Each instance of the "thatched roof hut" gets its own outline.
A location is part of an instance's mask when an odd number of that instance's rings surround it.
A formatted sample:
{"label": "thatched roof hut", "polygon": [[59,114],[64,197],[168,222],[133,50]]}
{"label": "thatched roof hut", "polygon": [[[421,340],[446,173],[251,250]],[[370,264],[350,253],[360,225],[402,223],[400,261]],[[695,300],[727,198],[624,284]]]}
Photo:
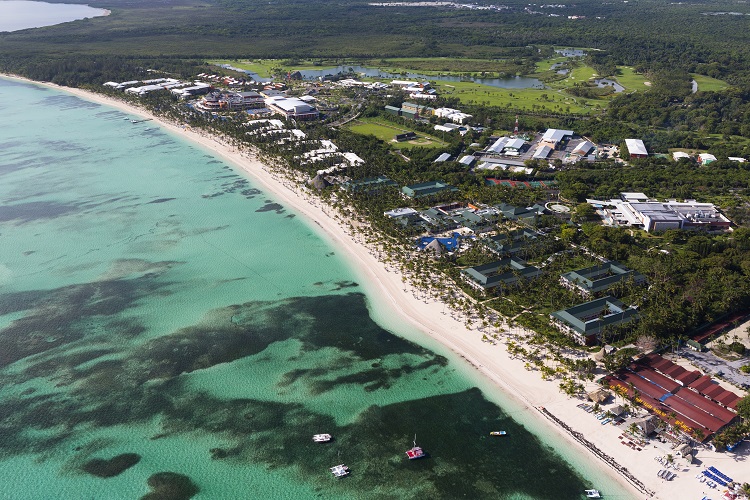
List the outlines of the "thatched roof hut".
{"label": "thatched roof hut", "polygon": [[594,353],[592,357],[594,361],[599,362],[603,362],[606,354],[604,347],[598,351],[599,352]]}
{"label": "thatched roof hut", "polygon": [[618,416],[622,415],[624,413],[625,409],[622,405],[617,405],[612,408],[608,410],[608,411],[612,413],[613,415]]}
{"label": "thatched roof hut", "polygon": [[331,183],[319,174],[307,182],[318,190],[322,190],[332,185]]}
{"label": "thatched roof hut", "polygon": [[589,399],[593,402],[598,403],[602,403],[606,401],[610,396],[609,392],[601,388],[591,392],[587,395]]}
{"label": "thatched roof hut", "polygon": [[644,436],[648,436],[654,432],[655,432],[660,421],[657,416],[651,415],[638,420],[633,422],[643,434]]}
{"label": "thatched roof hut", "polygon": [[688,444],[683,444],[675,448],[675,453],[677,456],[681,456],[685,458],[687,458],[687,456],[691,456],[693,450],[692,449]]}

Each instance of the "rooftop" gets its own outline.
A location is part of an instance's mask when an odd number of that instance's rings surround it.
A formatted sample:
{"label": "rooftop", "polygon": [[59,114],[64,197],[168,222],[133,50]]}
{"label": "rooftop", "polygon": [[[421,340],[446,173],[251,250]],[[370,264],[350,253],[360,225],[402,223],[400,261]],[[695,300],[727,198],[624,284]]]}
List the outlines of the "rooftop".
{"label": "rooftop", "polygon": [[602,264],[568,272],[561,275],[561,279],[565,284],[577,288],[586,294],[595,294],[607,290],[619,282],[631,279],[634,284],[640,284],[645,282],[646,278],[641,274],[617,262],[610,261]]}
{"label": "rooftop", "polygon": [[586,337],[600,334],[604,328],[623,324],[638,318],[639,314],[636,309],[626,306],[619,300],[611,296],[608,296],[577,305],[570,308],[554,312],[550,315],[553,319]]}
{"label": "rooftop", "polygon": [[630,155],[648,155],[648,152],[642,140],[638,139],[625,139],[626,146]]}
{"label": "rooftop", "polygon": [[522,260],[511,257],[490,263],[462,270],[463,274],[472,281],[474,285],[485,290],[502,286],[512,285],[523,279],[530,279],[538,276],[543,272],[536,267],[528,265]]}
{"label": "rooftop", "polygon": [[561,141],[566,137],[574,136],[574,131],[568,130],[548,129],[542,137],[542,141],[547,142],[557,143]]}

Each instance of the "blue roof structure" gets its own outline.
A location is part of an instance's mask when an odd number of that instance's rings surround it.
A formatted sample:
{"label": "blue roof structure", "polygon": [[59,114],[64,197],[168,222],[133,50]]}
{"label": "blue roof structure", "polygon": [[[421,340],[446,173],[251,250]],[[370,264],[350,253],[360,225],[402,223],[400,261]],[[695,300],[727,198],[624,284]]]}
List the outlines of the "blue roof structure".
{"label": "blue roof structure", "polygon": [[418,250],[422,250],[434,240],[437,240],[440,245],[444,247],[448,251],[454,251],[458,247],[461,236],[460,234],[454,232],[452,237],[448,238],[444,237],[422,237],[418,240],[417,245]]}

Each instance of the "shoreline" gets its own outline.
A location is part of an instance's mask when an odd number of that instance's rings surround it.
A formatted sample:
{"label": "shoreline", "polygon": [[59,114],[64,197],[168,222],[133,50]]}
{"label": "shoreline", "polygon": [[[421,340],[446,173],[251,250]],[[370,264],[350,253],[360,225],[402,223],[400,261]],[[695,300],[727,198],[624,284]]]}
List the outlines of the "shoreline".
{"label": "shoreline", "polygon": [[[665,483],[656,477],[657,463],[647,459],[662,454],[663,450],[644,449],[641,453],[619,444],[620,429],[610,426],[602,426],[599,421],[576,407],[579,400],[568,397],[559,391],[556,381],[544,381],[538,372],[528,372],[522,360],[510,355],[502,346],[484,342],[480,331],[468,327],[460,320],[445,312],[445,306],[437,300],[418,298],[412,287],[403,283],[400,274],[389,269],[377,259],[372,251],[349,233],[345,226],[328,213],[323,202],[300,191],[298,186],[290,185],[272,172],[254,155],[239,151],[209,133],[181,127],[125,102],[89,91],[30,80],[12,75],[0,75],[4,78],[51,88],[146,119],[151,119],[173,133],[206,149],[245,174],[264,191],[306,218],[310,226],[337,249],[341,249],[353,271],[365,280],[365,289],[372,295],[371,299],[397,315],[399,320],[407,323],[454,353],[477,371],[483,379],[520,405],[524,413],[523,417],[513,416],[517,421],[529,417],[570,445],[569,453],[575,454],[587,450],[586,457],[598,474],[605,474],[633,497],[690,498],[702,485],[692,483],[695,468],[679,476],[684,480]],[[587,390],[593,388],[594,383],[587,383]]]}

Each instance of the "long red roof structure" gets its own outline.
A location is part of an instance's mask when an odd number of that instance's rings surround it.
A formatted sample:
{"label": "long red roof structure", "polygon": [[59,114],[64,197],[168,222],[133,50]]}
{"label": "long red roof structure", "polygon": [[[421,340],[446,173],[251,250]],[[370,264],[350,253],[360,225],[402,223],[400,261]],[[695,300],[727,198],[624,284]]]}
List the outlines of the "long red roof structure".
{"label": "long red roof structure", "polygon": [[[636,397],[638,402],[654,413],[663,420],[691,433],[699,428],[706,438],[737,419],[737,415],[718,403],[699,394],[695,387],[708,391],[708,395],[721,399],[721,404],[736,404],[739,397],[715,383],[709,376],[700,377],[690,384],[691,389],[681,385],[672,379],[647,366],[650,361],[673,373],[680,374],[672,362],[663,358],[651,356],[651,358],[631,365],[629,369],[623,370],[614,376],[607,376],[605,379],[612,388]],[[685,370],[683,375],[696,373]]]}

